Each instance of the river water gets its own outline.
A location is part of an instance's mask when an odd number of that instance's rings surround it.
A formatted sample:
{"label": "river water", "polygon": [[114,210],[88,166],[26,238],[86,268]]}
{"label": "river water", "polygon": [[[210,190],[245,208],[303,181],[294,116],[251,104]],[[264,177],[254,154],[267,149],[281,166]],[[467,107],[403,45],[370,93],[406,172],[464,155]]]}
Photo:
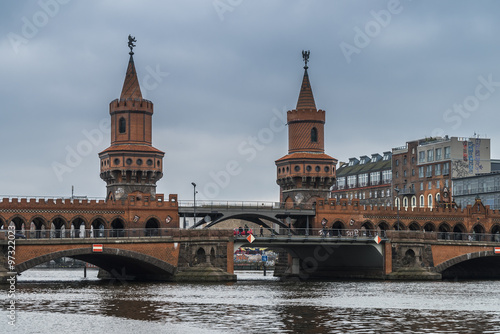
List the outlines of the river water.
{"label": "river water", "polygon": [[416,282],[374,281],[289,282],[280,282],[271,276],[263,276],[263,272],[237,272],[239,281],[234,283],[214,284],[101,282],[96,278],[97,270],[88,270],[87,278],[83,278],[83,269],[38,270],[33,268],[19,277],[15,292],[15,326],[9,325],[7,305],[10,300],[5,288],[0,298],[2,309],[0,313],[0,333],[199,333],[448,333],[500,333],[500,281]]}

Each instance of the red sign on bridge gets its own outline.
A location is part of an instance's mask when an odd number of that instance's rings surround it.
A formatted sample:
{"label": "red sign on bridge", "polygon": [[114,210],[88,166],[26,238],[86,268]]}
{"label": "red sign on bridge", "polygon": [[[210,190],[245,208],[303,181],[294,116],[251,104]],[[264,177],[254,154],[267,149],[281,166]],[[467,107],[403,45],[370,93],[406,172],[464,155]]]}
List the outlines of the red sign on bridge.
{"label": "red sign on bridge", "polygon": [[500,254],[500,247],[494,247],[494,253],[496,254]]}
{"label": "red sign on bridge", "polygon": [[103,245],[101,244],[93,244],[92,247],[92,251],[95,252],[102,252],[103,250]]}

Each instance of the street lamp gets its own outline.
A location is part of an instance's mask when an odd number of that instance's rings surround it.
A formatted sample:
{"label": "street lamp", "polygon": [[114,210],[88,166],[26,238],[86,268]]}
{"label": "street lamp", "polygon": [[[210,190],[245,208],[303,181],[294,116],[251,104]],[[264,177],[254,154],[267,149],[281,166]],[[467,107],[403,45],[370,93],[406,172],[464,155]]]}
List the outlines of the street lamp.
{"label": "street lamp", "polygon": [[400,189],[396,187],[395,189],[394,187],[394,191],[395,191],[397,195],[396,194],[397,202],[396,200],[397,214],[397,225],[398,231],[400,230],[399,219],[400,221],[399,212],[399,195]]}
{"label": "street lamp", "polygon": [[194,226],[196,223],[196,192],[197,194],[196,189],[196,183],[192,182],[190,183],[193,185],[194,189],[194,203],[193,207],[194,213]]}

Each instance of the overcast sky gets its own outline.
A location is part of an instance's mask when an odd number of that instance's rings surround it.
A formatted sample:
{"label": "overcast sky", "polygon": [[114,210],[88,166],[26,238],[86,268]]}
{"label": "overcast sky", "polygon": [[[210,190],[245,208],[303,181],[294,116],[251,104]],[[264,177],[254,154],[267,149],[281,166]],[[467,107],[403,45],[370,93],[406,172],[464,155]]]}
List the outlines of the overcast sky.
{"label": "overcast sky", "polygon": [[100,179],[98,153],[109,146],[109,103],[120,96],[128,60],[127,35],[132,34],[137,40],[134,57],[143,95],[154,103],[153,146],[165,152],[163,177],[158,183],[157,193],[177,193],[180,200],[191,200],[193,196],[192,182],[196,182],[199,200],[280,200],[274,161],[287,154],[286,111],[295,107],[303,74],[302,49],[310,50],[309,74],[317,107],[327,111],[325,152],[340,161],[390,150],[412,140],[435,135],[470,136],[474,133],[491,138],[491,158],[500,158],[499,108],[500,104],[500,2],[496,1],[302,1],[280,0],[119,1],[42,0],[3,2],[0,14],[0,55],[1,139],[0,195],[70,196],[73,184],[76,196],[105,197],[105,182]]}

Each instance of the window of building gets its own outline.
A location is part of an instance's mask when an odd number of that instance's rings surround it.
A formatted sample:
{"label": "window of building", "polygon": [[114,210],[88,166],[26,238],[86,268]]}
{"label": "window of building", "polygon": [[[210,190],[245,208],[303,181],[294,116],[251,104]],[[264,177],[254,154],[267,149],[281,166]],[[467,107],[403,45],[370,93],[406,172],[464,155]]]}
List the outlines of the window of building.
{"label": "window of building", "polygon": [[431,162],[434,161],[434,150],[432,149],[428,150],[427,151],[427,162]]}
{"label": "window of building", "polygon": [[440,189],[440,180],[437,180],[436,183],[436,188],[439,189]]}
{"label": "window of building", "polygon": [[439,203],[440,201],[440,195],[438,192],[436,195],[436,203]]}
{"label": "window of building", "polygon": [[450,159],[451,154],[451,150],[450,146],[446,146],[448,147],[444,147],[444,159]]}
{"label": "window of building", "polygon": [[428,181],[428,190],[431,190],[432,188],[432,181]]}
{"label": "window of building", "polygon": [[422,207],[426,206],[425,205],[424,200],[424,195],[420,195],[420,202],[419,206]]}
{"label": "window of building", "polygon": [[420,191],[423,191],[424,189],[424,184],[422,181],[420,184]]}
{"label": "window of building", "polygon": [[411,163],[414,164],[415,162],[415,157],[412,157],[411,159]]}
{"label": "window of building", "polygon": [[432,208],[433,204],[433,198],[432,194],[429,194],[428,197],[428,207],[431,208]]}
{"label": "window of building", "polygon": [[366,173],[362,174],[361,173],[358,177],[358,182],[360,187],[364,187],[368,185],[368,174]]}
{"label": "window of building", "polygon": [[435,167],[435,175],[437,176],[441,175],[441,164],[436,164]]}
{"label": "window of building", "polygon": [[124,117],[121,117],[119,120],[119,133],[125,133],[126,131],[126,121]]}
{"label": "window of building", "polygon": [[411,205],[412,207],[416,207],[416,197],[414,196],[412,196],[411,201]]}
{"label": "window of building", "polygon": [[425,162],[425,151],[420,151],[419,154],[419,163],[421,163]]}
{"label": "window of building", "polygon": [[395,161],[395,165],[398,166],[399,166],[399,161],[397,158]]}
{"label": "window of building", "polygon": [[432,165],[428,165],[426,168],[426,177],[432,177]]}
{"label": "window of building", "polygon": [[380,183],[380,172],[371,172],[370,175],[370,184],[373,185],[379,185]]}
{"label": "window of building", "polygon": [[447,187],[448,189],[449,185],[449,180],[447,179],[445,179],[445,187]]}
{"label": "window of building", "polygon": [[406,165],[407,164],[407,160],[406,155],[403,160],[403,164]]}
{"label": "window of building", "polygon": [[403,201],[403,205],[406,209],[408,206],[408,198],[406,197],[404,197]]}
{"label": "window of building", "polygon": [[353,188],[356,187],[356,175],[351,175],[347,177],[347,181],[348,185],[349,188]]}
{"label": "window of building", "polygon": [[389,197],[390,197],[390,189],[387,189],[386,192],[386,196]]}
{"label": "window of building", "polygon": [[385,154],[383,157],[383,161],[386,161],[390,159],[391,157],[391,155],[389,154]]}
{"label": "window of building", "polygon": [[407,170],[405,170],[403,171],[404,177],[407,177]]}
{"label": "window of building", "polygon": [[435,153],[435,160],[437,161],[442,159],[442,148],[436,148]]}
{"label": "window of building", "polygon": [[385,192],[383,189],[380,193],[380,197],[384,198],[383,197],[385,196]]}
{"label": "window of building", "polygon": [[412,176],[415,176],[415,169],[412,169]]}
{"label": "window of building", "polygon": [[344,189],[345,187],[346,181],[345,177],[340,177],[338,178],[337,179],[337,189]]}
{"label": "window of building", "polygon": [[378,191],[375,191],[373,192],[374,198],[377,198],[378,194]]}
{"label": "window of building", "polygon": [[318,142],[318,133],[316,127],[313,127],[311,130],[311,142]]}
{"label": "window of building", "polygon": [[395,177],[396,178],[400,177],[399,176],[398,170],[397,172],[396,170]]}
{"label": "window of building", "polygon": [[424,177],[424,167],[422,166],[420,167],[419,168],[419,177],[422,178]]}
{"label": "window of building", "polygon": [[390,170],[386,170],[382,171],[382,182],[385,184],[391,183],[392,179],[392,171]]}
{"label": "window of building", "polygon": [[444,163],[443,166],[443,175],[449,175],[449,163]]}

